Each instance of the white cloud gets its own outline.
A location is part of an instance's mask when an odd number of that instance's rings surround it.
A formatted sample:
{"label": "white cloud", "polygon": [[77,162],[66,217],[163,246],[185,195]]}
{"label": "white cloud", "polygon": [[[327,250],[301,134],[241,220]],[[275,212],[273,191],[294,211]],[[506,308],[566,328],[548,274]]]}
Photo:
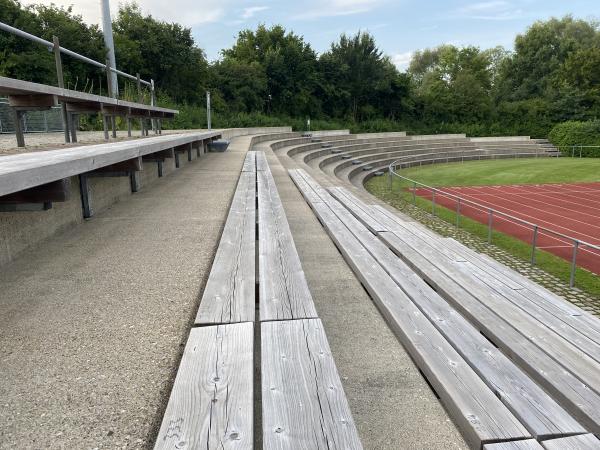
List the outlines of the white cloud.
{"label": "white cloud", "polygon": [[483,20],[508,20],[522,18],[524,14],[523,10],[515,6],[510,2],[503,0],[491,0],[470,4],[459,8],[456,15],[460,17]]}
{"label": "white cloud", "polygon": [[[225,16],[226,8],[232,0],[136,0],[144,14],[149,14],[158,19],[170,22],[177,22],[189,27],[218,21]],[[100,0],[52,0],[52,2],[60,6],[73,6],[73,12],[82,16],[85,22],[93,24],[101,24],[101,13]],[[111,11],[114,18],[119,6],[120,0],[111,0]],[[41,0],[21,0],[21,4],[40,4]]]}
{"label": "white cloud", "polygon": [[246,20],[251,18],[256,15],[256,13],[264,11],[270,8],[266,6],[252,6],[254,7],[250,7],[244,8],[244,9],[242,13],[242,19]]}
{"label": "white cloud", "polygon": [[307,20],[319,19],[319,18],[339,16],[344,16],[369,12],[381,3],[381,0],[326,0],[314,4],[306,11],[293,17],[294,19]]}
{"label": "white cloud", "polygon": [[398,70],[404,71],[408,68],[414,52],[406,52],[402,53],[395,54],[391,56],[391,60]]}

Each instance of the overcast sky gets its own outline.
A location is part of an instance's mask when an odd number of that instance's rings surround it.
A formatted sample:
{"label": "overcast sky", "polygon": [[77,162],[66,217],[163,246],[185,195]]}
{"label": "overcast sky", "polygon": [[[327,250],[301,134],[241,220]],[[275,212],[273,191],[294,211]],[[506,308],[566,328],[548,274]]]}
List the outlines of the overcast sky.
{"label": "overcast sky", "polygon": [[[360,29],[369,31],[374,34],[380,47],[391,57],[400,69],[405,68],[413,51],[446,43],[461,45],[476,45],[484,48],[500,45],[511,48],[516,34],[523,32],[527,26],[536,20],[569,14],[586,19],[600,19],[600,0],[491,0],[487,1],[447,0],[278,0],[136,0],[143,10],[159,19],[181,23],[192,28],[195,40],[211,60],[218,58],[221,50],[232,45],[240,29],[256,27],[258,23],[279,24],[304,36],[317,52],[323,52],[342,32],[354,33]],[[100,23],[100,0],[51,0],[56,4],[73,6],[74,12],[82,15],[87,22]],[[50,0],[20,0],[23,4],[44,3]],[[119,0],[111,0],[111,10],[117,11]]]}

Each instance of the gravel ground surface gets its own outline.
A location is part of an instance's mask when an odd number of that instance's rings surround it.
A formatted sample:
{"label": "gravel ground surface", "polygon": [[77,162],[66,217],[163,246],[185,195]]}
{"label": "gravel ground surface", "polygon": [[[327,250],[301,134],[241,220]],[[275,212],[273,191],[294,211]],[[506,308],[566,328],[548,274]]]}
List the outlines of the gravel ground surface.
{"label": "gravel ground surface", "polygon": [[0,405],[0,449],[83,449],[148,448],[152,446],[178,364],[216,248],[250,137],[233,139],[229,152],[208,154],[82,224],[28,251],[0,271]]}
{"label": "gravel ground surface", "polygon": [[[352,413],[365,449],[396,449],[411,450],[468,448],[459,432],[407,353],[391,331],[375,305],[341,255],[288,175],[287,169],[298,167],[298,162],[286,156],[283,150],[273,153],[267,143],[255,147],[266,152],[302,264],[319,316],[322,320]],[[320,181],[327,181],[322,172],[313,171],[312,175]]]}
{"label": "gravel ground surface", "polygon": [[[103,131],[91,131],[77,132],[78,142],[73,144],[65,144],[64,139],[64,135],[62,132],[46,133],[29,133],[25,135],[26,148],[18,148],[16,145],[16,139],[14,134],[0,134],[0,155],[32,152],[86,145],[135,139],[144,139],[139,134],[139,130],[132,131],[132,137],[128,139],[126,131],[117,131],[117,138],[110,138],[109,141],[105,141]],[[163,130],[162,134],[176,134],[186,132],[206,131],[208,130]],[[151,131],[148,137],[155,136]]]}

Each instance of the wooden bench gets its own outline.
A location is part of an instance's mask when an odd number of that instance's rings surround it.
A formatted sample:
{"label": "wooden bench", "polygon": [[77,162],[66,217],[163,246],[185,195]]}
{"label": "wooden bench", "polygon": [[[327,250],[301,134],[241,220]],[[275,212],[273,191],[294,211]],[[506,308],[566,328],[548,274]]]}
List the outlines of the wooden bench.
{"label": "wooden bench", "polygon": [[[250,152],[246,155],[227,219],[196,318],[196,326],[190,334],[156,443],[155,449],[194,448],[253,448],[256,436],[261,430],[254,430],[254,384],[261,386],[262,432],[263,447],[267,449],[329,448],[362,449],[360,441],[321,322],[318,318],[268,162],[263,152]],[[260,352],[262,377],[255,373],[254,355]],[[257,300],[260,312],[260,335],[255,328]],[[260,284],[257,298],[256,281]]]}
{"label": "wooden bench", "polygon": [[585,434],[557,439],[549,440],[542,443],[543,448],[547,450],[600,450],[600,441],[593,434]]}
{"label": "wooden bench", "polygon": [[192,328],[156,441],[154,449],[189,449],[204,448],[208,449],[229,448],[252,449],[254,440],[253,429],[253,378],[254,372],[253,349],[254,334],[252,322]]}
{"label": "wooden bench", "polygon": [[[418,308],[363,245],[336,213],[343,207],[334,205],[332,200],[314,190],[312,194],[304,197],[308,199],[318,195],[321,200],[310,202],[311,206],[347,261],[372,297],[417,365],[423,372],[442,400],[469,443],[475,448],[481,448],[482,444],[499,440],[516,440],[532,437],[527,430],[485,384],[482,380]],[[301,171],[290,171],[294,181],[302,179],[298,184],[303,193],[314,182]],[[358,234],[370,233],[366,228],[354,230]]]}
{"label": "wooden bench", "polygon": [[439,250],[439,245],[430,238],[424,239],[411,232],[417,225],[391,220],[389,211],[379,206],[368,206],[347,192],[345,197],[353,198],[352,202],[345,202],[339,197],[346,208],[360,221],[366,214],[380,223],[385,231],[377,232],[378,237],[399,256],[410,267],[482,333],[512,359],[590,431],[597,432],[600,428],[600,398],[598,394],[600,374],[597,370],[597,361],[587,353],[595,354],[593,341],[572,327],[564,327],[555,321],[556,316],[552,316],[548,324],[543,323],[543,319],[548,319],[547,311],[531,302],[527,305],[527,298],[522,296],[523,290],[500,287],[498,283],[491,287],[474,274],[459,268],[463,262],[449,261]]}
{"label": "wooden bench", "polygon": [[258,225],[259,281],[260,297],[260,320],[287,320],[318,317],[316,311],[292,236],[274,180],[263,152],[257,152]]}

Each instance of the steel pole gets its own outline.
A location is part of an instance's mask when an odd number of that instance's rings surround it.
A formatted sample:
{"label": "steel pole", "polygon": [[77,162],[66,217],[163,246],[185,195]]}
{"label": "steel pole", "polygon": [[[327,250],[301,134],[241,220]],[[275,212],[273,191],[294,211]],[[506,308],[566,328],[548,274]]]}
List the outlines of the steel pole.
{"label": "steel pole", "polygon": [[210,91],[208,91],[206,92],[207,112],[207,126],[208,130],[211,130],[211,108]]}
{"label": "steel pole", "polygon": [[[107,50],[107,59],[111,68],[116,69],[117,68],[116,64],[114,46],[113,34],[109,0],[101,0],[102,16],[102,26],[105,46]],[[117,76],[112,70],[108,70],[107,73],[114,98],[118,98],[118,87]]]}
{"label": "steel pole", "polygon": [[579,241],[575,240],[574,241],[574,245],[573,250],[572,261],[570,277],[570,284],[569,284],[571,288],[574,287],[575,277],[576,265],[577,257],[577,253],[579,245]]}

